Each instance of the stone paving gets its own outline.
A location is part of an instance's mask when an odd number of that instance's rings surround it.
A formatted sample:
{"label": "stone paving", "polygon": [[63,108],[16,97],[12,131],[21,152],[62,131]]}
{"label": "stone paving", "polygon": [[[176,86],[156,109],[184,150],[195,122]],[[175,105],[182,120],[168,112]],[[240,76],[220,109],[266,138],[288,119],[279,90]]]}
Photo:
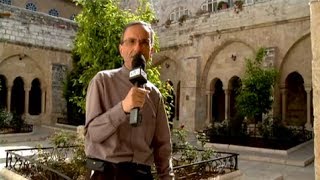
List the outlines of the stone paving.
{"label": "stone paving", "polygon": [[[238,165],[239,169],[242,174],[241,180],[315,180],[313,157],[314,159],[313,144],[313,140],[300,148],[286,155],[272,154],[264,152],[265,153],[254,153],[243,149],[239,150],[235,148],[231,149],[229,146],[228,152],[235,152],[240,153]],[[8,171],[4,171],[5,161],[5,150],[8,149],[19,148],[34,147],[39,144],[46,146],[50,145],[47,139],[55,130],[52,128],[42,126],[36,129],[34,133],[27,136],[8,136],[6,137],[0,136],[0,180],[17,180],[16,176],[8,175]],[[223,150],[223,147],[219,146],[218,150]],[[12,178],[4,178],[8,176]]]}

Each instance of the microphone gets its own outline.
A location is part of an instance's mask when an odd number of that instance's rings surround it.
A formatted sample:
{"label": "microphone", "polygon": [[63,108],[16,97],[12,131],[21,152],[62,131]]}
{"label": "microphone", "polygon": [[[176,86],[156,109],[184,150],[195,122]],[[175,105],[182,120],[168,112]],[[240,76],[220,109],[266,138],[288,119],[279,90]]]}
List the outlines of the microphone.
{"label": "microphone", "polygon": [[[147,75],[145,72],[146,61],[143,55],[141,54],[136,54],[133,58],[131,66],[132,64],[132,69],[129,74],[129,79],[131,83],[138,87],[143,87],[144,84],[147,83]],[[137,108],[133,108],[130,112],[130,125],[134,126],[135,127],[141,124],[142,120],[141,114],[139,114],[139,112],[140,108],[136,107]]]}

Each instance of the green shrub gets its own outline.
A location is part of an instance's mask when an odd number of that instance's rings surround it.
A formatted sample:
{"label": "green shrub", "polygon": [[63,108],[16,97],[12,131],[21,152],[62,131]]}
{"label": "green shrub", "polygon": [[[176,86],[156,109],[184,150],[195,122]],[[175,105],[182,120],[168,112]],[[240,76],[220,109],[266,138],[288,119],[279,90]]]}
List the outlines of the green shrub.
{"label": "green shrub", "polygon": [[11,122],[13,118],[13,115],[12,114],[8,112],[3,109],[0,109],[0,129],[10,127]]}

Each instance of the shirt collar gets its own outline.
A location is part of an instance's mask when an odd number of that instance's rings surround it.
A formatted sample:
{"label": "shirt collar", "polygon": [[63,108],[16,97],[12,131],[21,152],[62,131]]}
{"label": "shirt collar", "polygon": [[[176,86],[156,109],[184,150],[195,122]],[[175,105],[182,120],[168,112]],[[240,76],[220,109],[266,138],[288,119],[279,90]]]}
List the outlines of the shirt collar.
{"label": "shirt collar", "polygon": [[121,71],[123,74],[128,76],[130,72],[130,71],[124,64],[121,68]]}

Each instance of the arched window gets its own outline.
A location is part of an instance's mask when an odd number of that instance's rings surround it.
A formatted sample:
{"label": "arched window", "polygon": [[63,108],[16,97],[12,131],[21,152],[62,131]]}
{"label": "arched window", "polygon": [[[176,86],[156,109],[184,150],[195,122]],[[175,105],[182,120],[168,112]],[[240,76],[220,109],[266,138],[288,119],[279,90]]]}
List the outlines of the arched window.
{"label": "arched window", "polygon": [[190,16],[191,14],[191,13],[187,8],[183,7],[177,7],[179,8],[175,8],[170,14],[170,20],[174,22],[178,21],[181,16],[185,15]]}
{"label": "arched window", "polygon": [[37,8],[35,4],[33,3],[27,3],[26,5],[26,9],[33,11],[37,11]]}
{"label": "arched window", "polygon": [[32,115],[39,115],[41,112],[41,96],[42,94],[41,87],[39,79],[38,80],[37,78],[33,80],[32,83],[31,89],[29,93],[29,114]]}
{"label": "arched window", "polygon": [[50,9],[48,13],[49,13],[49,15],[58,17],[59,15],[59,14],[58,10],[54,9]]}
{"label": "arched window", "polygon": [[7,5],[11,5],[11,0],[0,0],[0,3],[7,4]]}
{"label": "arched window", "polygon": [[22,78],[21,77],[17,77],[14,81],[11,94],[11,112],[17,113],[18,115],[22,115],[24,112],[25,102],[25,98],[24,83]]}
{"label": "arched window", "polygon": [[201,5],[201,9],[204,11],[209,12],[213,12],[217,10],[217,0],[207,0]]}

